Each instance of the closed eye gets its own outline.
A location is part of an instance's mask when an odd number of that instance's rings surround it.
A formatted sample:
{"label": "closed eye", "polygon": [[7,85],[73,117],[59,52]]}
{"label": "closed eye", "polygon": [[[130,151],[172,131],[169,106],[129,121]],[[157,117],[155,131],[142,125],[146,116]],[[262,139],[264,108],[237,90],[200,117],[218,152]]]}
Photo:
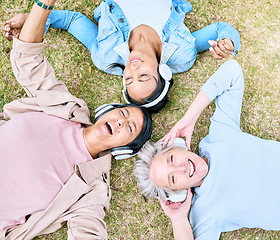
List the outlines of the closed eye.
{"label": "closed eye", "polygon": [[171,178],[172,183],[175,185],[175,177],[174,174]]}
{"label": "closed eye", "polygon": [[126,81],[126,85],[128,85],[132,84],[133,81],[131,79],[133,78],[129,77],[128,77],[124,80]]}
{"label": "closed eye", "polygon": [[129,124],[128,126],[131,133],[133,132],[132,128]]}
{"label": "closed eye", "polygon": [[175,184],[175,176],[173,174],[171,177],[171,182],[174,186]]}
{"label": "closed eye", "polygon": [[173,166],[174,164],[174,158],[173,154],[170,154],[168,157],[167,161],[168,165]]}
{"label": "closed eye", "polygon": [[125,114],[123,110],[121,108],[120,110],[121,116],[125,117]]}
{"label": "closed eye", "polygon": [[139,82],[145,82],[151,80],[151,76],[146,74],[141,74],[139,78]]}

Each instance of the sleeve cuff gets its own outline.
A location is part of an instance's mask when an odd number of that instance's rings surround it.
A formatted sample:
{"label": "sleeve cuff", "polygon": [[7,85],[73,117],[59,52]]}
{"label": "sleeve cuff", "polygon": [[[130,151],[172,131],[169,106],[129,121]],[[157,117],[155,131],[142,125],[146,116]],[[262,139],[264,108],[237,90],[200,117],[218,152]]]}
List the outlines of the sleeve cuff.
{"label": "sleeve cuff", "polygon": [[41,54],[44,48],[44,40],[40,43],[30,43],[24,42],[15,37],[13,39],[13,50],[17,52],[17,53],[33,55],[36,54]]}

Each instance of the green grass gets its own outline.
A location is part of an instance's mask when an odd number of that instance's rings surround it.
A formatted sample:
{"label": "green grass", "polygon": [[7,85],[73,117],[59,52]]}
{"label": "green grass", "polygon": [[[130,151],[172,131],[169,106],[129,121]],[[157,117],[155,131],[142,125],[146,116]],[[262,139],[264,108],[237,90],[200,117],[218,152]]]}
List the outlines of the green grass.
{"label": "green grass", "polygon": [[[259,137],[280,141],[280,66],[280,22],[279,18],[280,12],[279,0],[251,0],[247,1],[237,0],[192,0],[193,11],[185,17],[185,21],[190,30],[194,31],[217,21],[225,21],[236,27],[240,33],[241,37],[242,50],[236,59],[242,66],[245,78],[245,90],[241,124],[242,130]],[[121,161],[112,160],[111,181],[112,195],[111,206],[106,217],[109,239],[173,239],[172,228],[169,220],[164,215],[157,201],[149,199],[146,203],[137,190],[136,183],[132,173],[134,158]],[[71,92],[86,101],[91,111],[103,103],[114,102],[123,102],[121,91],[121,78],[101,72],[92,63],[89,51],[68,33],[60,30],[52,30],[47,33],[45,53],[51,63],[55,69],[57,78],[65,82]],[[188,72],[174,75],[174,86],[170,93],[170,103],[159,113],[153,116],[155,129],[151,138],[155,141],[162,137],[183,115],[202,85],[224,61],[217,61],[213,59],[208,51],[198,55],[197,60],[194,65]],[[8,53],[12,44],[0,36],[0,107],[15,99],[25,96],[23,91],[16,82],[11,69]],[[280,232],[244,228],[240,230],[221,234],[223,240],[236,239],[280,239]],[[7,20],[19,12],[29,11],[33,1],[23,0],[1,0],[0,5],[0,22]],[[82,12],[91,19],[93,19],[93,10],[101,1],[83,0],[57,1],[56,9],[69,9]],[[211,116],[215,107],[212,103],[204,112],[196,125],[192,140],[192,148],[196,153],[199,141],[207,134]],[[35,239],[66,239],[66,226],[55,233],[39,237]]]}

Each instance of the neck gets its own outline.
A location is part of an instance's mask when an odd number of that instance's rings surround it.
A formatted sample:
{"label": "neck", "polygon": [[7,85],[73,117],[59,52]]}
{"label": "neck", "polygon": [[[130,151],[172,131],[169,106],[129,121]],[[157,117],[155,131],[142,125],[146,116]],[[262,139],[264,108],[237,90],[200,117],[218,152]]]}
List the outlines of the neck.
{"label": "neck", "polygon": [[92,134],[91,133],[90,135],[92,127],[88,127],[83,129],[83,137],[86,147],[88,151],[92,157],[93,158],[97,158],[98,153],[102,152],[103,151],[107,149],[103,149],[102,145],[98,139],[95,139],[94,135]]}
{"label": "neck", "polygon": [[159,63],[160,59],[162,48],[162,43],[159,36],[156,31],[152,28],[146,25],[140,25],[131,31],[129,41],[129,48],[130,52],[134,50],[136,50],[144,52],[156,58]]}

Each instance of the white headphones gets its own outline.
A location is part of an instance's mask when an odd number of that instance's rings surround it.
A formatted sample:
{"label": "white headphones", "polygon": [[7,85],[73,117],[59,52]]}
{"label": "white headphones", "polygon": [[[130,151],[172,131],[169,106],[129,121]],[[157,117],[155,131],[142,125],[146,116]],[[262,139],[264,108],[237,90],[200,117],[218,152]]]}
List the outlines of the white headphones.
{"label": "white headphones", "polygon": [[[169,200],[173,202],[181,202],[185,201],[185,200],[187,196],[187,190],[181,190],[181,191],[174,193],[168,193],[165,191],[166,200]],[[155,198],[159,199],[158,197]]]}
{"label": "white headphones", "polygon": [[[169,68],[167,64],[160,64],[158,68],[158,71],[161,76],[165,81],[165,85],[163,90],[161,93],[156,99],[149,103],[140,106],[147,108],[154,106],[160,102],[166,95],[168,91],[170,83],[170,81],[172,77],[172,72],[170,68]],[[123,91],[122,89],[123,96],[126,102],[129,103],[131,102],[128,100],[126,84],[125,78],[123,76]]]}
{"label": "white headphones", "polygon": [[[114,156],[116,160],[120,160],[128,158],[135,155],[137,153],[133,153],[133,150],[129,148],[131,147],[125,146],[119,146],[121,147],[116,147],[111,149],[111,153],[113,157]],[[108,112],[121,106],[123,106],[123,104],[115,103],[111,103],[113,104],[105,104],[101,106],[98,107],[95,111],[95,119],[97,120],[103,115]]]}

